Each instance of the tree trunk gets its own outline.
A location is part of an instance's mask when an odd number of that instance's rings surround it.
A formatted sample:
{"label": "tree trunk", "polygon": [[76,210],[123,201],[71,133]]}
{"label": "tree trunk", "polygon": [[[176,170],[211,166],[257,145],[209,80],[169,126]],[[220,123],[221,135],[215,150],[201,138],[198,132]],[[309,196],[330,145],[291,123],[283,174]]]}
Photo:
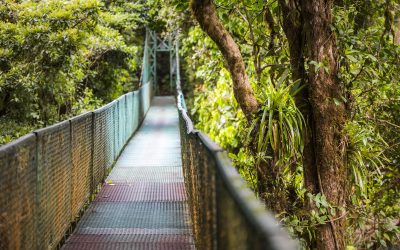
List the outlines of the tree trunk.
{"label": "tree trunk", "polygon": [[[290,56],[290,61],[293,81],[299,81],[300,86],[306,83],[306,75],[304,61],[304,49],[303,20],[296,5],[300,5],[294,0],[287,1],[283,0],[279,0],[279,3],[282,10],[282,26],[288,41]],[[313,139],[312,135],[313,131],[312,110],[309,101],[309,88],[306,87],[296,95],[296,103],[302,113],[303,116],[309,129],[305,131],[303,137],[304,142],[303,159],[302,157],[303,163],[305,186],[308,192],[315,194],[319,192],[317,171],[315,163],[315,154],[313,144]]]}
{"label": "tree trunk", "polygon": [[[336,49],[336,40],[334,35],[331,31],[332,17],[331,9],[333,4],[333,0],[288,0],[280,0],[281,6],[299,9],[300,23],[286,10],[286,15],[283,19],[285,32],[288,37],[293,75],[294,79],[308,79],[308,90],[302,91],[297,100],[303,113],[312,131],[305,136],[306,148],[304,152],[305,180],[307,189],[313,193],[320,192],[324,194],[332,205],[336,207],[345,208],[346,195],[345,184],[347,174],[345,161],[346,149],[346,137],[343,130],[347,117],[347,107],[340,101],[346,97],[344,87],[337,78],[338,71]],[[234,95],[249,122],[256,113],[260,105],[255,98],[246,73],[244,63],[239,49],[237,45],[218,19],[215,8],[211,0],[191,0],[191,6],[192,10],[202,29],[214,40],[221,51],[226,61],[234,83]],[[345,249],[345,216],[337,211],[337,216],[334,220],[319,227],[317,245],[318,249]],[[317,68],[311,65],[309,75],[305,75],[304,57],[324,67]],[[261,173],[274,164],[266,164],[270,166],[262,166]],[[270,177],[267,175],[262,175],[261,179]],[[275,187],[264,187],[270,189]]]}
{"label": "tree trunk", "polygon": [[347,119],[347,108],[343,100],[346,96],[344,85],[337,78],[338,72],[336,38],[331,30],[332,18],[332,10],[333,0],[308,0],[301,3],[302,15],[304,19],[304,32],[306,36],[307,57],[318,64],[323,66],[317,68],[315,65],[310,65],[308,80],[310,93],[310,101],[313,113],[314,129],[314,140],[315,160],[318,173],[320,192],[326,196],[331,205],[344,209],[337,212],[337,216],[334,220],[319,227],[317,241],[317,245],[318,249],[345,249],[345,221],[344,210],[346,206],[346,182],[347,176],[346,161],[346,136],[343,129]]}
{"label": "tree trunk", "polygon": [[219,19],[216,12],[215,7],[211,0],[191,0],[191,8],[200,26],[210,37],[217,45],[222,53],[227,63],[233,82],[233,86],[234,96],[249,122],[250,122],[253,116],[259,110],[259,104],[254,95],[247,75],[245,71],[245,65],[240,51],[238,46],[235,42],[232,37],[222,24]]}
{"label": "tree trunk", "polygon": [[[222,53],[226,61],[233,80],[235,97],[249,122],[251,122],[253,117],[257,112],[259,108],[259,104],[254,95],[247,76],[244,63],[239,48],[231,36],[223,26],[217,16],[215,7],[210,0],[191,0],[191,7],[193,12],[201,27],[213,40],[217,45]],[[266,201],[267,207],[277,213],[284,212],[287,205],[287,201],[286,197],[281,195],[283,193],[281,189],[283,185],[279,186],[280,177],[273,161],[263,161],[257,166],[258,194]],[[254,154],[258,153],[254,144],[250,148]],[[255,133],[252,138],[258,138]]]}
{"label": "tree trunk", "polygon": [[396,27],[397,27],[395,35],[394,42],[395,44],[400,45],[400,16],[397,16],[396,23]]}
{"label": "tree trunk", "polygon": [[[265,203],[266,207],[272,211],[277,214],[287,213],[290,204],[289,198],[283,182],[282,171],[278,165],[277,167],[276,157],[272,157],[272,159],[261,160],[261,161],[257,167],[257,171],[258,193]],[[269,147],[267,155],[273,155],[272,147]],[[255,152],[257,150],[252,150]]]}
{"label": "tree trunk", "polygon": [[355,21],[354,30],[356,33],[360,30],[362,30],[369,26],[371,22],[371,15],[372,17],[371,8],[372,5],[371,0],[363,0],[358,2],[355,6],[357,11],[357,13],[355,17]]}
{"label": "tree trunk", "polygon": [[[294,0],[284,1],[286,0],[279,0],[282,16],[282,27],[288,42],[289,51],[292,76],[292,81],[299,81],[298,86],[303,86],[306,82],[306,74],[304,58],[304,43],[303,24],[304,22],[298,7],[299,3]],[[309,87],[305,86],[296,96],[296,104],[305,119],[307,129],[303,133],[304,147],[302,157],[304,184],[305,187],[308,192],[315,195],[319,192],[318,178],[318,174],[315,161],[315,155],[313,137],[313,124],[312,112],[309,100]],[[306,199],[305,204],[303,204],[304,208],[309,211],[315,208],[315,204]],[[316,248],[316,242],[309,240],[307,243],[310,248]]]}

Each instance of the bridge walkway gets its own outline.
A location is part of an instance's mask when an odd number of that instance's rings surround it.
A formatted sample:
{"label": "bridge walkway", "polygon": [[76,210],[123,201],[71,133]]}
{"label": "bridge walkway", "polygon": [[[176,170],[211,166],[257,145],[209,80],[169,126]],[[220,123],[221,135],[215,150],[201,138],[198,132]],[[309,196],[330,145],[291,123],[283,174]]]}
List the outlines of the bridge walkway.
{"label": "bridge walkway", "polygon": [[155,97],[142,125],[126,146],[106,180],[95,200],[86,211],[72,234],[61,249],[65,250],[94,249],[98,250],[105,249],[194,249],[194,244],[190,222],[190,217],[184,183],[182,168],[178,113],[174,97]]}

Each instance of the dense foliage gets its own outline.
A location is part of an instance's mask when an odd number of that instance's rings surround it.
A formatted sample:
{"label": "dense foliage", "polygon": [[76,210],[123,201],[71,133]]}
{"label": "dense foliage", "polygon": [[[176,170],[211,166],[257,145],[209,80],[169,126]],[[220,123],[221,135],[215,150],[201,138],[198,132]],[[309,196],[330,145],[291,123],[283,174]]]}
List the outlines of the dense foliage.
{"label": "dense foliage", "polygon": [[[260,108],[250,122],[236,100],[233,90],[234,82],[227,62],[221,50],[199,26],[190,10],[190,2],[177,0],[162,1],[152,0],[143,4],[131,1],[75,0],[66,1],[4,0],[0,7],[0,144],[7,142],[35,128],[55,122],[83,111],[93,109],[125,92],[136,88],[139,83],[142,36],[145,24],[161,33],[180,30],[181,52],[185,93],[189,100],[188,105],[197,126],[228,151],[241,175],[295,238],[299,238],[303,248],[315,248],[319,230],[324,226],[345,218],[347,248],[376,249],[400,246],[400,74],[400,6],[395,0],[336,0],[332,10],[333,22],[328,28],[335,40],[338,74],[334,76],[347,93],[325,101],[340,107],[344,106],[349,113],[340,135],[344,139],[346,179],[341,181],[346,185],[346,207],[334,205],[322,191],[312,192],[306,187],[304,157],[307,134],[313,133],[314,125],[303,114],[305,104],[298,101],[299,92],[309,87],[310,79],[293,71],[293,53],[285,25],[289,19],[295,20],[296,16],[283,16],[285,3],[300,3],[296,0],[261,1],[213,0],[219,19],[238,45],[246,67],[246,72]],[[329,74],[332,66],[328,60],[314,61],[305,55],[303,64],[306,76],[312,75]],[[272,175],[259,179],[258,173],[267,166]]]}
{"label": "dense foliage", "polygon": [[[219,49],[213,42],[194,22],[186,2],[172,1],[165,7],[170,13],[175,11],[174,24],[179,23],[183,34],[181,51],[184,61],[186,84],[191,86],[192,94],[191,111],[199,129],[206,132],[223,147],[228,149],[239,171],[255,191],[259,188],[255,172],[261,157],[274,162],[279,178],[274,185],[279,187],[278,193],[289,203],[278,216],[292,234],[300,238],[304,247],[310,247],[316,236],[315,231],[319,225],[325,224],[342,209],[329,203],[324,195],[308,193],[304,186],[303,170],[300,158],[303,148],[301,132],[307,129],[295,103],[295,96],[300,84],[291,80],[289,48],[281,26],[280,7],[276,1],[226,1],[214,1],[219,17],[239,46],[246,65],[246,70],[259,102],[263,104],[259,115],[252,124],[248,124],[233,95],[231,78]],[[400,69],[400,47],[396,42],[398,21],[394,17],[400,13],[399,5],[392,1],[342,1],[333,8],[334,22],[332,28],[337,38],[339,57],[340,80],[349,92],[349,98],[339,97],[333,100],[338,106],[342,103],[351,106],[350,118],[345,127],[348,143],[347,153],[348,185],[348,200],[345,215],[347,219],[347,234],[346,241],[349,248],[383,248],[400,244],[399,216],[400,212],[399,181],[400,122],[398,118],[400,99],[400,79],[398,73]],[[328,70],[323,62],[307,61],[307,69]],[[258,135],[256,154],[252,153],[252,139]],[[268,206],[271,197],[262,197]]]}
{"label": "dense foliage", "polygon": [[5,0],[0,4],[0,143],[4,143],[35,128],[58,121],[75,114],[97,107],[103,103],[114,99],[123,93],[135,89],[138,84],[138,66],[142,57],[139,45],[144,41],[142,37],[144,5],[128,1],[113,1],[87,0],[59,1],[55,0],[43,1],[27,0],[23,1]]}

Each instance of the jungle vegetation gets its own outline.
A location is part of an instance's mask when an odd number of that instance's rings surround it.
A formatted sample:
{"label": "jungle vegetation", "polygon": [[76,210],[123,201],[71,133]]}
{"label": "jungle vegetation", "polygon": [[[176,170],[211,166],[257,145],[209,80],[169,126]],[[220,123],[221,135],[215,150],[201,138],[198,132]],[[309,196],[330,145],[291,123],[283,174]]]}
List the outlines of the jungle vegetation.
{"label": "jungle vegetation", "polygon": [[400,247],[400,3],[395,0],[242,0],[140,1],[106,0],[68,1],[2,0],[0,7],[0,143],[5,143],[31,130],[96,107],[139,85],[144,26],[150,27],[162,35],[172,31],[179,31],[182,77],[189,108],[198,129],[205,132],[222,147],[227,149],[236,167],[249,186],[275,215],[293,237],[297,238],[304,249],[384,249]]}
{"label": "jungle vegetation", "polygon": [[145,17],[148,13],[145,4],[126,1],[99,1],[95,0],[79,1],[60,1],[56,0],[40,1],[30,0],[26,1],[0,0],[0,144],[5,143],[36,128],[48,125],[85,111],[94,109],[128,91],[133,90],[138,86],[140,73],[142,34]]}

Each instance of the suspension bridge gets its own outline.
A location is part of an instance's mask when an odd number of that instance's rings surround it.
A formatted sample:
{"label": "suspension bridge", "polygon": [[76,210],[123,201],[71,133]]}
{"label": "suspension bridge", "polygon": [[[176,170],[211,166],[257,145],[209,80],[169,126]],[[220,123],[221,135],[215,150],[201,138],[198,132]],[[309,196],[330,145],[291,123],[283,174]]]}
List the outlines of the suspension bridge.
{"label": "suspension bridge", "polygon": [[[0,148],[0,249],[203,249],[295,249],[296,245],[280,227],[272,215],[267,212],[238,174],[225,152],[204,134],[196,130],[187,112],[184,98],[181,88],[179,57],[179,42],[177,34],[172,34],[161,40],[154,31],[146,30],[146,36],[140,89],[125,95],[99,109],[33,132]],[[170,89],[177,94],[173,96],[157,96],[157,52],[170,52]]]}

